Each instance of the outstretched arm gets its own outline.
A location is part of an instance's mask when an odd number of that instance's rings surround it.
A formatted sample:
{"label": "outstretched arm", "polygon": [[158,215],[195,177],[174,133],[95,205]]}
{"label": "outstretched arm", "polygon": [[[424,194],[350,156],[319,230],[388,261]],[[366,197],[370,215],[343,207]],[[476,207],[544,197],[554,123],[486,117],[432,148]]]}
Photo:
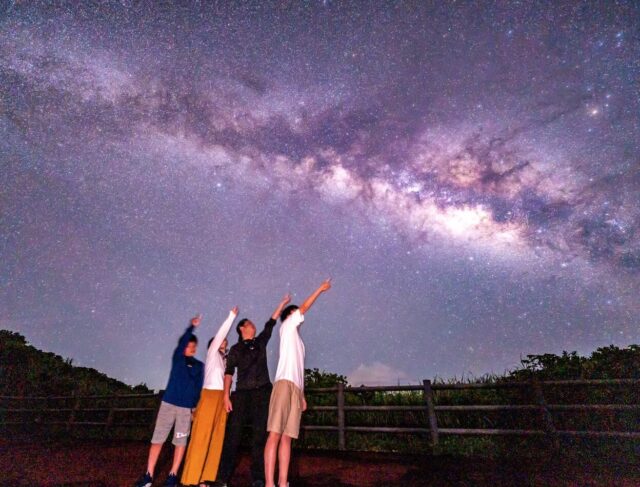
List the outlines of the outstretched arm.
{"label": "outstretched arm", "polygon": [[274,311],[271,317],[273,320],[277,320],[280,316],[281,313],[285,307],[286,306],[290,303],[291,299],[291,295],[290,294],[286,294],[278,305],[277,307]]}
{"label": "outstretched arm", "polygon": [[221,345],[223,341],[226,337],[234,321],[237,316],[239,310],[236,305],[230,312],[227,318],[220,327],[214,338],[208,350],[207,355],[207,359],[209,354],[210,353],[217,352]]}
{"label": "outstretched arm", "polygon": [[302,304],[299,309],[301,314],[304,315],[311,307],[319,296],[324,292],[331,288],[331,279],[329,278],[322,282],[322,283]]}
{"label": "outstretched arm", "polygon": [[193,334],[193,329],[199,326],[201,321],[201,314],[199,314],[190,320],[190,325],[185,332],[179,339],[178,345],[174,351],[174,359],[183,355],[185,349],[188,344],[190,339]]}
{"label": "outstretched arm", "polygon": [[255,339],[265,344],[269,341],[272,335],[273,328],[275,327],[277,320],[285,306],[291,301],[291,296],[288,294],[286,294],[276,308],[270,318],[267,322],[263,331]]}

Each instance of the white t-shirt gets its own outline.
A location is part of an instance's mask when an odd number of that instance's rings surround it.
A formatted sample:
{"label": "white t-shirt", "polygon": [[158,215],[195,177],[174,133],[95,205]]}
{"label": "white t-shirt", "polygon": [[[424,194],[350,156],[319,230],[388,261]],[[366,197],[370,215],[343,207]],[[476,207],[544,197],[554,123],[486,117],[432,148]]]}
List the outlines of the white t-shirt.
{"label": "white t-shirt", "polygon": [[304,318],[299,309],[292,312],[289,316],[281,325],[280,330],[280,352],[275,381],[282,380],[289,380],[298,386],[302,392],[304,389],[304,367],[305,347],[298,329],[304,320]]}
{"label": "white t-shirt", "polygon": [[224,381],[225,361],[222,355],[220,354],[219,349],[223,341],[226,337],[237,315],[230,311],[228,318],[223,323],[216,334],[208,350],[205,365],[205,373],[203,385],[203,389],[216,390],[224,390]]}

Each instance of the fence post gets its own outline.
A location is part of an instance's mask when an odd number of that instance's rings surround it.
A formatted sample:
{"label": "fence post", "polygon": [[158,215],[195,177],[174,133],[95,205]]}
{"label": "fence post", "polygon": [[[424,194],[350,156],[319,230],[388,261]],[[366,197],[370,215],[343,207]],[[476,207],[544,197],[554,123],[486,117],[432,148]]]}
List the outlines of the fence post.
{"label": "fence post", "polygon": [[423,380],[423,394],[428,416],[431,441],[432,451],[434,455],[439,455],[439,437],[436,413],[435,411],[434,398],[430,380]]}
{"label": "fence post", "polygon": [[80,408],[80,396],[78,395],[74,392],[73,395],[76,396],[75,399],[74,404],[69,416],[66,427],[67,432],[70,432],[72,427],[73,427],[76,420],[76,415]]}
{"label": "fence post", "polygon": [[[105,429],[105,435],[109,433],[113,424],[114,418],[114,413],[115,405],[111,401],[106,422]],[[117,393],[114,398],[109,398],[114,400],[114,402],[117,402]]]}
{"label": "fence post", "polygon": [[342,451],[346,449],[345,432],[345,412],[344,407],[345,403],[344,392],[344,383],[338,383],[337,397],[338,417],[338,449]]}
{"label": "fence post", "polygon": [[554,449],[559,450],[560,446],[558,437],[551,413],[548,408],[543,392],[541,384],[537,378],[533,377],[531,383],[535,401],[538,404],[541,415],[544,429]]}

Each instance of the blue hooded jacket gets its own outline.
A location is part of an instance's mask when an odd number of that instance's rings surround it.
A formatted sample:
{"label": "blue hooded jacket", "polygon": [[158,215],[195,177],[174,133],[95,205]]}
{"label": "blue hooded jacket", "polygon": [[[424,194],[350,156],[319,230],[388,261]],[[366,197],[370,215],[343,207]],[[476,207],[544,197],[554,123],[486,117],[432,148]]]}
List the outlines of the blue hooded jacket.
{"label": "blue hooded jacket", "polygon": [[203,384],[204,376],[204,367],[202,362],[193,357],[185,357],[184,351],[190,339],[193,335],[194,326],[189,326],[184,334],[180,338],[178,345],[173,354],[171,371],[166,389],[162,399],[163,401],[179,407],[191,408],[195,408],[198,402]]}

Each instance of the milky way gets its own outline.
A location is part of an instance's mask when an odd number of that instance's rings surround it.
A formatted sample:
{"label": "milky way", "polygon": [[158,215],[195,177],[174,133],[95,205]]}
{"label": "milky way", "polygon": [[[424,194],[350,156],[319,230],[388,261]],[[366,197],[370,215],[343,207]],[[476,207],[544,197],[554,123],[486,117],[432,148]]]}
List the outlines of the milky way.
{"label": "milky way", "polygon": [[[308,365],[349,375],[353,382],[391,383],[503,371],[515,366],[524,354],[576,350],[585,353],[607,344],[626,345],[640,341],[640,151],[640,7],[634,2],[491,3],[399,2],[183,3],[121,1],[70,3],[12,2],[0,7],[0,211],[0,326],[24,333],[32,343],[132,383],[163,387],[174,342],[193,313],[205,314],[200,335],[208,337],[234,304],[257,324],[267,320],[282,294],[290,290],[299,301],[326,276],[333,276],[334,288],[310,311],[304,329]],[[271,364],[277,356],[275,341],[270,348]]]}

